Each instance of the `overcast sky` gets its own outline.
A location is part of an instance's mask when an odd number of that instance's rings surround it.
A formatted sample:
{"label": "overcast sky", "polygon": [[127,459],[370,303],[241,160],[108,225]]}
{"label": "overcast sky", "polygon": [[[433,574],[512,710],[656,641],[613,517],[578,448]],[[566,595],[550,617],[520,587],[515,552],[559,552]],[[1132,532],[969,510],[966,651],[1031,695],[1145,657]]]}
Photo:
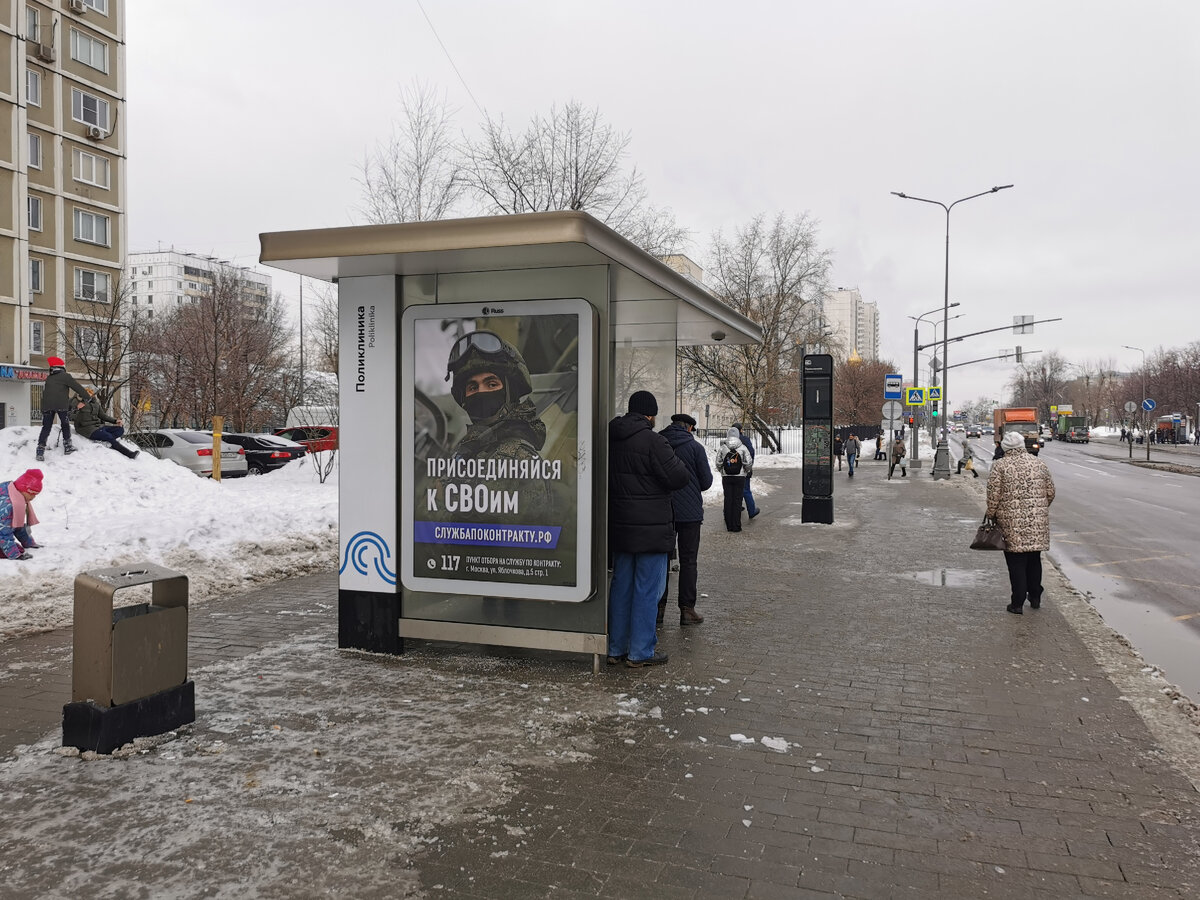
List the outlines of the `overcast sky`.
{"label": "overcast sky", "polygon": [[[1129,344],[1151,351],[1200,339],[1200,189],[1200,4],[1187,0],[1133,4],[1113,0],[972,2],[622,2],[422,0],[437,37],[416,0],[189,0],[129,0],[127,15],[128,234],[131,252],[172,246],[255,265],[259,232],[360,224],[357,167],[366,151],[389,134],[403,88],[420,79],[446,92],[463,130],[473,131],[483,109],[516,125],[571,98],[599,109],[611,124],[632,134],[631,159],[644,172],[654,203],[670,208],[695,235],[690,254],[703,263],[714,228],[733,229],[760,212],[811,213],[834,256],[833,285],[857,288],[880,308],[882,354],[911,375],[914,316],[942,305],[946,217],[940,208],[890,195],[894,191],[948,202],[1006,183],[1016,187],[958,205],[950,216],[950,300],[961,302],[950,336],[1011,323],[1014,314],[1064,319],[1017,338],[1007,331],[950,345],[950,364],[994,355],[1003,348],[1059,350],[1071,361],[1106,360],[1127,371],[1142,363]],[[1001,395],[1013,365],[984,363],[950,371],[951,403]],[[296,300],[298,277],[266,269],[285,298]]]}

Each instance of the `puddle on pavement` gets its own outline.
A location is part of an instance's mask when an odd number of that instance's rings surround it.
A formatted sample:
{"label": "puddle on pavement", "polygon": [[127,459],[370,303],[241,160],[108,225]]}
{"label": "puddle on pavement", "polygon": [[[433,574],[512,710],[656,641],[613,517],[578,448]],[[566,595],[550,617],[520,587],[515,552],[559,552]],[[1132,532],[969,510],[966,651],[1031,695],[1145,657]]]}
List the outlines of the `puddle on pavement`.
{"label": "puddle on pavement", "polygon": [[903,577],[911,578],[923,584],[930,584],[936,586],[956,587],[971,586],[985,584],[994,579],[994,574],[980,570],[966,570],[950,568],[940,568],[914,572],[902,573]]}

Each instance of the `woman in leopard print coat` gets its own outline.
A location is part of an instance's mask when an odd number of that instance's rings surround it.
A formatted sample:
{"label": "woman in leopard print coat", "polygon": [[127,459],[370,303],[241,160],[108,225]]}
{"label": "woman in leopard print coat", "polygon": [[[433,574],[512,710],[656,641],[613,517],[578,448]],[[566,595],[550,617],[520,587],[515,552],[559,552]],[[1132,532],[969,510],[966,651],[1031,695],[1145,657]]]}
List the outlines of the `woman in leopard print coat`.
{"label": "woman in leopard print coat", "polygon": [[1002,440],[1003,458],[993,463],[987,487],[987,515],[996,519],[1004,534],[1006,546],[1005,557],[1010,577],[1011,599],[1007,609],[1010,613],[1022,614],[1026,598],[1032,609],[1039,609],[1043,592],[1041,552],[1050,549],[1049,508],[1055,497],[1054,482],[1046,464],[1026,451],[1024,439],[1019,433],[1009,432]]}

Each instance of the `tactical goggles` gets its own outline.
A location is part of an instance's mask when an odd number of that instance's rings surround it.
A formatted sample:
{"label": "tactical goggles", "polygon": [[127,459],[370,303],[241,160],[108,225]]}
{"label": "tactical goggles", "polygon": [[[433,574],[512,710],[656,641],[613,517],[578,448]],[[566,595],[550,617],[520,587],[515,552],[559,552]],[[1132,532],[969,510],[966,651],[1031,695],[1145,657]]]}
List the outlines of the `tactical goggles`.
{"label": "tactical goggles", "polygon": [[500,355],[504,350],[504,345],[500,337],[492,332],[484,331],[476,331],[464,335],[457,340],[451,348],[447,365],[452,366],[466,356],[472,348],[484,355]]}

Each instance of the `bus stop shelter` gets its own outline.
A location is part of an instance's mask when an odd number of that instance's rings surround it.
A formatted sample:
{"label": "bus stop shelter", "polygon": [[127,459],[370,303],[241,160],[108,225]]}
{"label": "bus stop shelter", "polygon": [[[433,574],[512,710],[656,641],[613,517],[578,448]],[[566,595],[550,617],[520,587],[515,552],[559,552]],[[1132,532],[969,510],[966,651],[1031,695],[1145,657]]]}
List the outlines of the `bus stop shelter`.
{"label": "bus stop shelter", "polygon": [[260,260],[265,265],[338,284],[339,334],[339,646],[388,653],[402,653],[405,639],[456,641],[594,654],[594,665],[607,646],[607,421],[622,412],[632,391],[651,390],[659,399],[660,419],[667,419],[678,398],[676,351],[680,346],[761,341],[761,329],[687,277],[585,213],[568,211],[416,223],[263,233]]}

